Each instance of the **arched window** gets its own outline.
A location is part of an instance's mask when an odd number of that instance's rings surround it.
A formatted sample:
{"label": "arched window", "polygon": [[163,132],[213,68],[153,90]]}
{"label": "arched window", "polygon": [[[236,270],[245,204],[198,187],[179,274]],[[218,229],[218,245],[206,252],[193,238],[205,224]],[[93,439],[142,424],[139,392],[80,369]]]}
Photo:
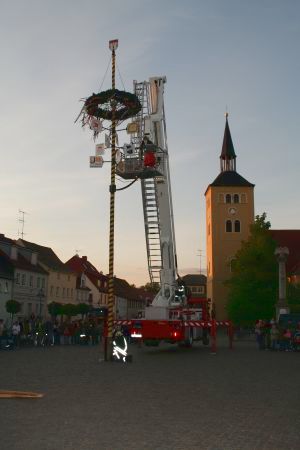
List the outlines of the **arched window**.
{"label": "arched window", "polygon": [[231,220],[227,220],[226,223],[226,232],[232,232],[232,224]]}
{"label": "arched window", "polygon": [[231,203],[231,194],[226,194],[226,203]]}
{"label": "arched window", "polygon": [[234,199],[234,203],[239,203],[239,194],[234,194],[233,201]]}
{"label": "arched window", "polygon": [[240,232],[240,222],[239,220],[235,220],[234,225],[234,231],[236,232]]}

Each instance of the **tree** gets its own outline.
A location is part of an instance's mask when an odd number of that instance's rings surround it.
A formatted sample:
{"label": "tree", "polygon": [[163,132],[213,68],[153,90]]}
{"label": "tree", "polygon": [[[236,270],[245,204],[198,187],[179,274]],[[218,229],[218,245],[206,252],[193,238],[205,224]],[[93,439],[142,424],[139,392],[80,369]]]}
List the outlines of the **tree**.
{"label": "tree", "polygon": [[14,315],[21,311],[21,305],[18,301],[12,300],[8,300],[6,303],[6,311],[11,314],[11,324],[13,323],[13,319]]}
{"label": "tree", "polygon": [[78,315],[79,314],[83,315],[82,316],[82,320],[84,316],[87,315],[90,310],[90,306],[88,304],[84,303],[80,303],[77,306]]}
{"label": "tree", "polygon": [[62,314],[67,316],[69,318],[78,314],[78,305],[70,304],[66,304],[62,305]]}
{"label": "tree", "polygon": [[158,293],[158,292],[160,288],[160,284],[156,282],[151,283],[150,281],[143,286],[140,287],[140,289],[144,289],[147,292],[153,293],[154,294]]}
{"label": "tree", "polygon": [[48,304],[48,311],[50,315],[54,318],[58,317],[57,316],[62,314],[62,307],[63,305],[59,303],[55,302],[50,302],[52,303]]}
{"label": "tree", "polygon": [[269,221],[266,221],[266,212],[260,216],[256,216],[254,224],[250,227],[250,236],[247,242],[243,242],[239,251],[238,251],[232,264],[232,276],[226,283],[229,289],[228,302],[227,308],[229,317],[235,324],[246,325],[252,324],[258,319],[269,319],[275,316],[275,306],[278,296],[278,265],[274,256],[274,252],[276,247],[276,243],[272,238],[268,231],[271,225]]}

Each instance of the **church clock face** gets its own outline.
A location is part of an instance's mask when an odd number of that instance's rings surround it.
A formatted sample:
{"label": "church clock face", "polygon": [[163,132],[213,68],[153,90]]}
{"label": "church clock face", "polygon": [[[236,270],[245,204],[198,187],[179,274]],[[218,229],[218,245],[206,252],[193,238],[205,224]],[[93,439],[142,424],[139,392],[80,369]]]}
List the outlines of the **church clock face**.
{"label": "church clock face", "polygon": [[229,212],[231,215],[235,215],[236,213],[236,208],[232,207],[230,209],[229,207]]}

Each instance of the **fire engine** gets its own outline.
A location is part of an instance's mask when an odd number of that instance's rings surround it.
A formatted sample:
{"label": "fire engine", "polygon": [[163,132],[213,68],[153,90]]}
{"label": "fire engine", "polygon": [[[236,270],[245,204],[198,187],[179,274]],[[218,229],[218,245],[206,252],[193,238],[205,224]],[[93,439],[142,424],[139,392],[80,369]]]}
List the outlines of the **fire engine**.
{"label": "fire engine", "polygon": [[200,305],[194,305],[189,300],[189,292],[178,274],[176,250],[168,148],[164,104],[164,88],[166,81],[165,76],[151,78],[147,81],[140,82],[134,81],[134,91],[143,108],[127,127],[127,131],[130,136],[130,143],[124,145],[122,155],[117,167],[117,174],[127,180],[141,179],[142,196],[147,256],[150,281],[159,283],[160,288],[151,305],[146,307],[142,317],[127,321],[116,321],[120,325],[127,325],[130,331],[131,338],[143,341],[147,345],[157,345],[162,341],[173,343],[183,343],[191,347],[193,341],[201,340],[206,346],[209,342],[209,334],[215,344],[216,325],[222,324],[211,319],[207,301],[203,301]]}

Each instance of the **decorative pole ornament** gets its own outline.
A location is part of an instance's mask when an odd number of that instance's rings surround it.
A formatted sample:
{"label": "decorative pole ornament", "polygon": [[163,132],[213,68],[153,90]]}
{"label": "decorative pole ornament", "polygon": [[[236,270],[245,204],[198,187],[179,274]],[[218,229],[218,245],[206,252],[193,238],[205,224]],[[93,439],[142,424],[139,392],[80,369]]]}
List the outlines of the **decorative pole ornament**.
{"label": "decorative pole ornament", "polygon": [[[107,331],[104,344],[105,360],[113,360],[112,337],[115,301],[114,292],[114,222],[115,218],[116,164],[120,161],[121,157],[120,152],[116,150],[116,146],[118,138],[116,128],[119,123],[132,117],[138,114],[142,107],[140,102],[135,94],[116,89],[115,82],[115,68],[116,50],[118,47],[118,40],[109,40],[109,48],[112,53],[112,87],[108,90],[93,94],[84,100],[84,105],[77,119],[81,117],[82,127],[88,126],[93,132],[94,141],[104,129],[110,129],[110,136],[105,135],[105,144],[111,145],[111,179],[109,188],[110,196],[110,217],[109,240],[109,264],[108,287],[108,302]],[[102,167],[104,161],[102,156],[104,152],[104,144],[98,144],[96,147],[96,155],[90,158],[90,167]],[[111,121],[111,126],[103,126],[103,121]]]}

